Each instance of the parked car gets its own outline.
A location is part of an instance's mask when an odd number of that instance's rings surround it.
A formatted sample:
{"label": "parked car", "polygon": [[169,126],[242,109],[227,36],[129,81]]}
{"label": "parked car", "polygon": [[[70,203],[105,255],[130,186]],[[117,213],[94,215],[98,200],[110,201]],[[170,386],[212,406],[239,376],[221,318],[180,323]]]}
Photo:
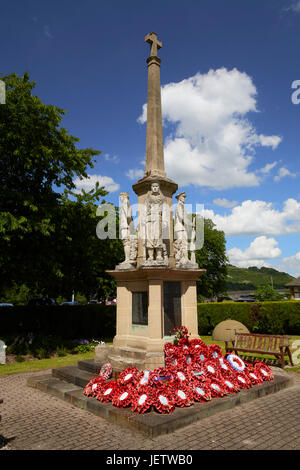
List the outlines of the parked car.
{"label": "parked car", "polygon": [[67,305],[76,306],[81,305],[81,302],[77,301],[67,301],[63,302],[59,305]]}
{"label": "parked car", "polygon": [[44,306],[59,305],[56,301],[55,299],[47,297],[37,297],[29,299],[27,306]]}
{"label": "parked car", "polygon": [[110,297],[108,297],[105,302],[105,305],[112,305],[116,304],[117,301],[116,298]]}
{"label": "parked car", "polygon": [[235,299],[235,302],[255,302],[255,297],[252,295],[242,295],[237,299]]}
{"label": "parked car", "polygon": [[13,305],[14,304],[10,303],[1,302],[0,305],[0,307],[11,307],[9,306],[13,307]]}

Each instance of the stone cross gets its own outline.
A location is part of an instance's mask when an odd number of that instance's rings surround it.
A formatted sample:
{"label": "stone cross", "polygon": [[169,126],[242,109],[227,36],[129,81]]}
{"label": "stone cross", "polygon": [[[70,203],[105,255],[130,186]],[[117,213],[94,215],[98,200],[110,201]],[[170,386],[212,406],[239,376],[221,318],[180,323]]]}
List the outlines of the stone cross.
{"label": "stone cross", "polygon": [[158,41],[157,36],[158,35],[154,32],[153,32],[150,34],[146,35],[145,40],[145,42],[147,42],[151,45],[150,56],[150,57],[157,56],[157,52],[162,46],[162,42]]}

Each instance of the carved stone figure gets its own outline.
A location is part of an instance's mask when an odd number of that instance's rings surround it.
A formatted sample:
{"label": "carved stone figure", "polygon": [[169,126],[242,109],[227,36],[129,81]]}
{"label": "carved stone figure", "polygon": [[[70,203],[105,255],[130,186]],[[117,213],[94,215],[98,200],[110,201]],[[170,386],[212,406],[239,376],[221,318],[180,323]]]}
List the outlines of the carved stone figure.
{"label": "carved stone figure", "polygon": [[166,202],[166,198],[160,193],[160,186],[158,182],[153,182],[151,185],[151,194],[146,199],[144,205],[144,223],[145,249],[145,260],[143,264],[146,265],[168,264],[168,257],[165,243],[164,242],[164,234],[168,227],[167,220],[165,216],[167,203]]}
{"label": "carved stone figure", "polygon": [[121,205],[119,218],[120,222],[120,237],[123,243],[125,256],[125,261],[117,266],[118,269],[129,269],[133,267],[136,263],[137,253],[137,238],[134,232],[134,225],[132,215],[132,211],[131,206],[129,200],[129,194],[126,192],[121,192],[120,197]]}
{"label": "carved stone figure", "polygon": [[[195,218],[192,224],[192,229],[190,246],[188,243],[188,228],[191,224],[189,220],[184,206],[186,198],[186,193],[182,192],[176,196],[178,203],[175,209],[175,223],[174,228],[175,236],[174,247],[174,251],[176,263],[176,267],[188,268],[194,268],[199,266],[196,264],[195,255],[195,241],[196,235]],[[189,248],[191,251],[191,260],[189,260],[188,252]]]}

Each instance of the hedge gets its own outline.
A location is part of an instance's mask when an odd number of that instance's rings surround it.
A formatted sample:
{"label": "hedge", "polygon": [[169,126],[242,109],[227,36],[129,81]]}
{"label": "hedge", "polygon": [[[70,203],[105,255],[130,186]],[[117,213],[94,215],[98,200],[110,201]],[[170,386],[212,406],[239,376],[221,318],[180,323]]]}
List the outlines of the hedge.
{"label": "hedge", "polygon": [[227,319],[237,320],[245,325],[251,333],[270,334],[283,334],[300,335],[300,302],[286,301],[280,301],[276,302],[239,303],[232,302],[203,304],[198,304],[198,327],[200,335],[210,335],[217,324]]}
{"label": "hedge", "polygon": [[113,305],[110,306],[100,305],[72,306],[64,305],[62,306],[53,306],[31,307],[27,306],[5,307],[0,307],[0,337],[15,334],[19,335],[31,333],[58,336],[67,339],[93,338],[95,339],[114,338],[116,330],[116,307]]}

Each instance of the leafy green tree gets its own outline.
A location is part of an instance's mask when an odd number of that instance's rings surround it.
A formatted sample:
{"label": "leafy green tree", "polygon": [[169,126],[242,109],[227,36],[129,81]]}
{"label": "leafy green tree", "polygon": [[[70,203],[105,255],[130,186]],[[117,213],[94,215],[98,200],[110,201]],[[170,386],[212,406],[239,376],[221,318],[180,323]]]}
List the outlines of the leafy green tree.
{"label": "leafy green tree", "polygon": [[204,244],[202,248],[196,251],[196,261],[201,269],[206,269],[206,273],[197,280],[197,289],[198,297],[200,300],[204,298],[212,298],[226,291],[226,286],[227,266],[228,260],[226,256],[226,244],[224,232],[216,229],[214,223],[209,219],[204,219]]}
{"label": "leafy green tree", "polygon": [[260,301],[275,301],[282,300],[283,296],[277,292],[276,291],[271,285],[263,285],[258,287],[254,295],[255,295],[255,300]]}
{"label": "leafy green tree", "polygon": [[87,171],[94,166],[95,158],[100,152],[91,148],[77,149],[79,139],[68,134],[67,130],[60,125],[65,111],[55,106],[44,104],[38,97],[33,95],[35,83],[29,81],[29,76],[26,72],[22,77],[12,74],[2,78],[6,85],[6,104],[0,106],[0,287],[2,296],[12,295],[18,300],[33,295],[44,295],[70,297],[73,290],[86,296],[98,290],[108,292],[115,288],[105,272],[120,256],[120,243],[114,241],[100,240],[96,238],[96,204],[108,193],[98,186],[88,193],[74,194],[74,177],[84,178],[88,176]]}

